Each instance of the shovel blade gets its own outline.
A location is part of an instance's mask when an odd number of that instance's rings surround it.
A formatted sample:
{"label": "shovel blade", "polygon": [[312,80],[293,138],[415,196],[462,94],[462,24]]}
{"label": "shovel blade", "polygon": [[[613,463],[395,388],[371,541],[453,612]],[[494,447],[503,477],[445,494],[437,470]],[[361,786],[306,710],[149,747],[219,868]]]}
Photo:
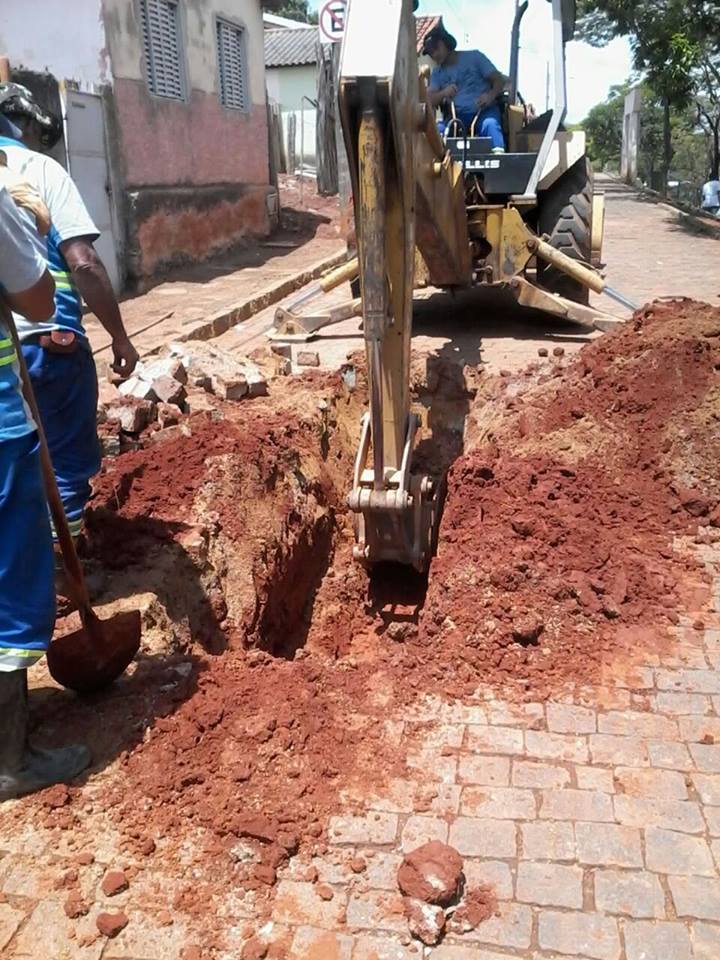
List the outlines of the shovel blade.
{"label": "shovel blade", "polygon": [[103,622],[89,610],[83,618],[83,625],[78,629],[53,639],[47,654],[49,672],[55,681],[67,688],[82,694],[92,693],[107,687],[124,672],[134,658],[140,646],[141,630],[141,619],[139,611],[130,611],[116,614]]}

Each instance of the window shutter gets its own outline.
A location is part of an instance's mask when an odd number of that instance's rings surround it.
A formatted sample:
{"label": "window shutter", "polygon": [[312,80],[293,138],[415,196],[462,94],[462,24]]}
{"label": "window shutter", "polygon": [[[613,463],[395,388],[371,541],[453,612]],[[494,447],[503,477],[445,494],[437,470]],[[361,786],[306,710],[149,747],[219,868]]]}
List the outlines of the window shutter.
{"label": "window shutter", "polygon": [[220,88],[220,100],[223,105],[231,109],[248,110],[249,102],[246,75],[244,31],[234,24],[218,19],[216,25]]}
{"label": "window shutter", "polygon": [[178,4],[175,0],[141,0],[140,6],[147,80],[150,91],[160,97],[182,100],[185,95],[181,57],[182,50]]}

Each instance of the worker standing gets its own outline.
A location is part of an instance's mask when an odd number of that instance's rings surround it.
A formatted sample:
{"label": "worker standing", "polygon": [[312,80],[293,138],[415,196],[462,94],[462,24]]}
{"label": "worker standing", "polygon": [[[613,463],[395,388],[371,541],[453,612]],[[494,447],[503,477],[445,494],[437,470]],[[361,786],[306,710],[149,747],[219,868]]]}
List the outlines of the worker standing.
{"label": "worker standing", "polygon": [[57,142],[63,129],[58,119],[42,110],[25,87],[4,82],[0,86],[0,111],[22,134],[23,142],[0,136],[0,150],[9,169],[34,186],[49,209],[53,225],[47,239],[47,260],[56,285],[54,315],[49,322],[33,326],[18,317],[18,329],[47,437],[59,489],[73,536],[80,533],[84,509],[90,494],[90,481],[100,468],[100,450],[96,428],[98,386],[95,365],[82,322],[83,299],[112,338],[113,368],[123,376],[130,376],[139,358],[127,335],[109,277],[92,244],[100,236],[71,178],[60,164],[33,148],[48,150]]}
{"label": "worker standing", "polygon": [[474,122],[474,136],[489,138],[492,142],[492,153],[505,153],[505,142],[502,127],[502,117],[497,101],[507,87],[507,79],[484,54],[477,50],[458,51],[456,38],[440,24],[427,33],[422,51],[434,60],[436,65],[432,71],[429,87],[430,103],[435,107],[448,103],[454,103],[457,119],[462,123],[465,133],[470,134]]}
{"label": "worker standing", "polygon": [[703,186],[701,192],[701,209],[706,212],[714,216],[720,216],[720,180],[711,173],[710,178]]}
{"label": "worker standing", "polygon": [[[90,754],[82,745],[46,751],[29,745],[27,669],[45,653],[52,635],[55,617],[52,543],[47,505],[42,485],[37,431],[21,394],[19,370],[14,345],[0,313],[0,530],[0,756],[0,800],[10,799],[75,777],[90,764]],[[5,186],[0,184],[0,292],[13,309],[32,322],[46,322],[55,310],[53,280],[47,269],[42,246],[27,213],[17,208]]]}

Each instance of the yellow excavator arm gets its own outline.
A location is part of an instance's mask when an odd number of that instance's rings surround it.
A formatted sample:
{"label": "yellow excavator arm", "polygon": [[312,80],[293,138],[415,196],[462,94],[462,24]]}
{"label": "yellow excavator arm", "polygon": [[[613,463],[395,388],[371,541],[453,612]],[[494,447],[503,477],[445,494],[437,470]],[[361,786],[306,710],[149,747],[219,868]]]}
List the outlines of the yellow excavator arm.
{"label": "yellow excavator arm", "polygon": [[425,569],[431,557],[439,511],[438,487],[432,478],[412,472],[412,458],[418,420],[410,411],[409,378],[413,288],[416,243],[426,261],[432,282],[444,286],[466,286],[472,281],[462,170],[447,157],[429,106],[425,80],[418,76],[415,25],[411,0],[353,0],[349,7],[342,58],[339,97],[341,117],[353,184],[370,399],[368,413],[364,418],[349,505],[356,515],[356,557],[367,564],[394,561]]}

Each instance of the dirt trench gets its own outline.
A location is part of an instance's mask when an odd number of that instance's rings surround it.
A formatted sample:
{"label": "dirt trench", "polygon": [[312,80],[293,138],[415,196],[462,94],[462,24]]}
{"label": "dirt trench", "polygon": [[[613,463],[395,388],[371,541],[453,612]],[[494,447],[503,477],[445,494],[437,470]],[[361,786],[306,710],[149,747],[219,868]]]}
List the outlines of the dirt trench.
{"label": "dirt trench", "polygon": [[145,910],[172,909],[200,926],[210,949],[222,947],[222,925],[212,921],[231,888],[258,924],[267,915],[278,870],[291,858],[323,851],[328,816],[407,770],[397,747],[396,720],[428,692],[449,699],[536,699],[594,690],[631,667],[641,653],[664,648],[683,609],[697,609],[708,588],[702,574],[682,549],[688,538],[711,543],[720,536],[720,491],[716,471],[720,445],[720,310],[685,301],[650,306],[619,333],[594,341],[570,362],[552,358],[531,364],[517,377],[488,378],[432,359],[413,364],[413,394],[424,423],[416,460],[426,470],[450,469],[439,551],[428,580],[388,566],[369,573],[351,561],[352,524],[345,505],[366,390],[360,361],[335,376],[315,375],[283,381],[269,397],[242,404],[219,404],[217,413],[192,417],[142,449],[105,463],[89,518],[86,557],[96,598],[112,607],[143,607],[144,647],[134,669],[107,693],[85,701],[43,685],[33,696],[44,717],[41,734],[65,742],[73,735],[90,743],[96,762],[87,784],[45,792],[13,809],[15,819],[34,818],[71,851],[92,848],[111,839],[140,873],[148,862],[164,882],[141,886]]}

